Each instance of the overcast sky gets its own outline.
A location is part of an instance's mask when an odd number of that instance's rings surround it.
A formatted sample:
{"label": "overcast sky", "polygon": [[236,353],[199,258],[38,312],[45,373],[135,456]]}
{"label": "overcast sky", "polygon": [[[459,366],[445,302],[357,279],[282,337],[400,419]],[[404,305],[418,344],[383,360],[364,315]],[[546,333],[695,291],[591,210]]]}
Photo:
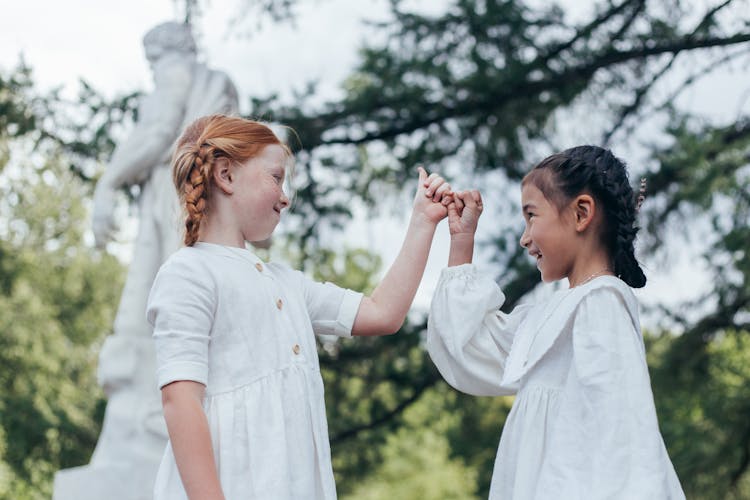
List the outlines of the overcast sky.
{"label": "overcast sky", "polygon": [[[0,21],[0,68],[7,70],[17,63],[21,55],[33,69],[35,82],[42,89],[62,86],[70,96],[78,89],[77,81],[81,77],[108,96],[151,87],[151,75],[142,52],[141,40],[146,31],[161,22],[177,19],[180,13],[173,0],[130,0],[126,2],[87,0],[26,0],[5,3]],[[248,95],[265,96],[274,91],[286,96],[309,80],[320,80],[320,92],[329,99],[337,96],[340,84],[357,60],[357,49],[363,40],[375,36],[362,23],[363,18],[383,20],[387,15],[387,2],[383,0],[312,0],[300,2],[296,27],[288,24],[276,25],[266,19],[260,32],[251,18],[243,24],[243,29],[253,31],[249,38],[229,29],[230,21],[239,16],[238,6],[248,0],[211,0],[207,11],[200,17],[196,27],[202,59],[212,67],[226,71],[240,90],[242,111],[247,112]],[[746,72],[739,72],[736,65],[734,71],[726,70],[700,82],[680,97],[680,106],[722,121],[750,112],[750,88]],[[443,224],[439,229],[424,284],[420,290],[419,304],[425,306],[447,256],[447,230]],[[647,271],[650,283],[642,297],[662,296],[682,280],[683,289],[691,283],[681,272]],[[372,223],[366,237],[370,239],[389,232],[399,238],[406,226],[406,210],[401,220],[382,219]],[[385,262],[389,263],[399,247],[397,243],[370,242],[372,247],[382,246]],[[586,15],[591,3],[571,0],[569,4],[577,16]],[[422,11],[438,10],[444,1],[414,0]]]}

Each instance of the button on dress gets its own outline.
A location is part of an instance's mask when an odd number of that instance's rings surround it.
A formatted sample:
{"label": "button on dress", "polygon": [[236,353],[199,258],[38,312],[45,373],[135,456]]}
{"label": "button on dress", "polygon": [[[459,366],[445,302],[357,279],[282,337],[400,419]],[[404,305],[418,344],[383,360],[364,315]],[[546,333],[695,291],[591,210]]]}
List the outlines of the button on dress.
{"label": "button on dress", "polygon": [[447,382],[458,390],[475,395],[517,395],[502,432],[491,483],[490,500],[599,500],[668,500],[685,498],[659,430],[638,316],[638,304],[630,288],[616,277],[602,276],[580,286],[558,292],[538,305],[520,305],[507,315],[499,310],[505,298],[495,282],[479,273],[473,264],[445,268],[436,287],[429,318],[427,346],[430,356]]}
{"label": "button on dress", "polygon": [[[173,381],[188,380],[205,384],[206,390],[204,404],[220,481],[227,500],[252,499],[336,499],[336,493],[332,469],[322,383],[314,334],[349,336],[363,295],[328,283],[318,283],[283,265],[262,262],[250,250],[199,242],[172,255],[159,271],[149,296],[147,316],[154,328],[157,358],[157,380],[160,388]],[[157,477],[154,492],[155,500],[187,499],[176,465],[172,449],[168,443]]]}

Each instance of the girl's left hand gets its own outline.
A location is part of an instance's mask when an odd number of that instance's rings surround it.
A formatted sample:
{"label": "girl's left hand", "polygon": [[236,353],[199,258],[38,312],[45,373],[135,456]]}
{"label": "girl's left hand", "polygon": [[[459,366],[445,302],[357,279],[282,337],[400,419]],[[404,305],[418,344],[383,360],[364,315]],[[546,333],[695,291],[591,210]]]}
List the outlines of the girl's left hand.
{"label": "girl's left hand", "polygon": [[448,213],[447,205],[453,201],[451,187],[440,175],[433,173],[428,175],[424,168],[418,166],[419,180],[417,191],[414,202],[414,213],[422,213],[428,221],[436,224],[446,217]]}

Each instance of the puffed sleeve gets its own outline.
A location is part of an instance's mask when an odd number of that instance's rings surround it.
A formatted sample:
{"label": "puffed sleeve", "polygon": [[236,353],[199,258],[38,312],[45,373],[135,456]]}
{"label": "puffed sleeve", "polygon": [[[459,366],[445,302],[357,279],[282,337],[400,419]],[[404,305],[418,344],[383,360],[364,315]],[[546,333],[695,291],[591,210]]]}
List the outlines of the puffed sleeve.
{"label": "puffed sleeve", "polygon": [[586,295],[578,305],[573,322],[573,359],[563,392],[558,417],[552,432],[539,479],[536,498],[576,499],[580,498],[643,499],[685,499],[659,430],[642,339],[637,322],[637,313],[629,310],[621,292],[612,288],[599,288]]}
{"label": "puffed sleeve", "polygon": [[321,283],[313,281],[300,272],[295,270],[304,295],[306,305],[312,324],[314,333],[320,335],[334,335],[342,337],[350,337],[352,329],[362,298],[363,294],[339,287],[329,282]]}
{"label": "puffed sleeve", "polygon": [[153,327],[153,337],[155,341],[157,368],[157,382],[159,388],[177,380],[190,380],[206,385],[208,380],[208,349],[211,330],[215,313],[216,301],[215,285],[207,271],[180,261],[167,261],[159,271],[152,286],[147,305],[147,318]]}
{"label": "puffed sleeve", "polygon": [[519,306],[508,315],[499,310],[506,298],[493,280],[480,274],[473,264],[445,268],[441,274],[431,305],[428,321],[427,348],[431,358],[446,381],[460,391],[475,395],[506,395],[515,393],[517,388],[500,385],[508,355],[512,345],[515,331],[528,310],[528,306]]}

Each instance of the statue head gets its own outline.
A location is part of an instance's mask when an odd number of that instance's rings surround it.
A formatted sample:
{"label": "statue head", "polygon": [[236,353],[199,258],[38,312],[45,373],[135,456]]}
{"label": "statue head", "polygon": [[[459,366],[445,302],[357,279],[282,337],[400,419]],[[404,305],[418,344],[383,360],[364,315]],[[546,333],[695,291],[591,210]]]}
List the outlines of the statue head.
{"label": "statue head", "polygon": [[143,39],[143,43],[147,58],[150,63],[153,63],[161,57],[164,53],[171,52],[179,52],[190,55],[196,55],[196,45],[191,30],[190,25],[184,23],[172,22],[166,22],[156,26],[146,33]]}

